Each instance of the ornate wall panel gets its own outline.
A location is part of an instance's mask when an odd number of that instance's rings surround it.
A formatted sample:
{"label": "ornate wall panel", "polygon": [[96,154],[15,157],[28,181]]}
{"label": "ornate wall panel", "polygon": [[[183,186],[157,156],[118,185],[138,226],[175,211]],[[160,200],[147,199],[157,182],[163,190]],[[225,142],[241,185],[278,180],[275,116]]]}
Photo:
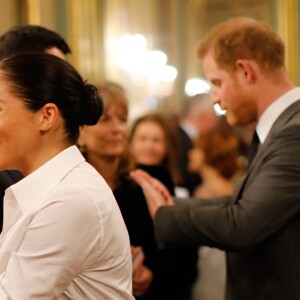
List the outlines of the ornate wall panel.
{"label": "ornate wall panel", "polygon": [[[143,77],[128,73],[121,69],[118,63],[120,51],[119,46],[120,37],[126,34],[143,34],[147,41],[147,51],[159,50],[164,52],[168,57],[167,64],[176,67],[178,74],[174,83],[172,95],[159,96],[158,107],[165,110],[179,109],[183,106],[184,90],[184,85],[189,78],[203,76],[200,63],[197,59],[195,53],[198,42],[212,26],[231,17],[238,16],[251,16],[268,23],[276,29],[285,41],[287,48],[286,66],[296,84],[300,84],[299,71],[300,67],[299,56],[299,0],[132,0],[1,0],[0,21],[0,33],[4,32],[13,25],[29,23],[42,25],[59,32],[71,44],[72,52],[68,59],[85,77],[96,83],[101,80],[106,79],[118,81],[127,88],[132,104],[132,111],[133,115],[145,108],[144,103],[149,93],[149,82]],[[162,86],[163,91],[170,87]]]}

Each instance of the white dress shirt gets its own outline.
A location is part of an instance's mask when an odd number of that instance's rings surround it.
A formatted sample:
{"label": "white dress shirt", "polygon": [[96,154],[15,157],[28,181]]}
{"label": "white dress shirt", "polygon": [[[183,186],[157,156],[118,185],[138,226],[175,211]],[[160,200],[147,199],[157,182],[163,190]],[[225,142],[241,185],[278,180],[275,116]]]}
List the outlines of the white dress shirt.
{"label": "white dress shirt", "polygon": [[185,121],[182,121],[179,126],[180,126],[182,130],[186,133],[191,140],[192,140],[196,139],[199,135],[199,133],[195,126],[192,125],[192,124]]}
{"label": "white dress shirt", "polygon": [[130,248],[128,233],[117,204],[110,189],[104,180],[91,165],[86,162],[76,146],[72,146],[62,152],[34,172],[6,190],[4,201],[4,222],[3,231],[0,237],[0,300],[70,299],[83,300],[120,299],[125,300],[134,298],[131,293],[132,285],[131,278],[132,268]]}
{"label": "white dress shirt", "polygon": [[273,125],[278,118],[284,111],[286,109],[291,105],[299,100],[300,100],[300,87],[295,87],[284,94],[274,102],[265,110],[260,118],[256,127],[256,130],[261,144],[263,144],[265,140]]}

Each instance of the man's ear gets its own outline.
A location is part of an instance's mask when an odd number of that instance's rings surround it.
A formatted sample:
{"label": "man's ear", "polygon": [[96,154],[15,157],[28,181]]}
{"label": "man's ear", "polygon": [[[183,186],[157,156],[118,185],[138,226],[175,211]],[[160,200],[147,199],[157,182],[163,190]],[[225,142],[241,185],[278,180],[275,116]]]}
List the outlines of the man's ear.
{"label": "man's ear", "polygon": [[240,59],[236,61],[236,69],[241,77],[248,83],[250,84],[255,82],[257,78],[257,71],[253,62],[249,60],[244,59]]}
{"label": "man's ear", "polygon": [[53,127],[59,115],[59,111],[57,107],[54,103],[47,103],[40,109],[39,114],[39,121],[40,131],[43,132],[47,131]]}

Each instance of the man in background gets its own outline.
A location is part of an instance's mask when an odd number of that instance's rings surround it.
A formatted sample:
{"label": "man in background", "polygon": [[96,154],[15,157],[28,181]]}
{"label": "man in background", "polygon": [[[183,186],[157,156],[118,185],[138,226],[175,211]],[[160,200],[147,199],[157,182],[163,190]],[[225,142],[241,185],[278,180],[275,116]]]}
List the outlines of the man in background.
{"label": "man in background", "polygon": [[206,94],[199,94],[185,99],[183,107],[183,113],[177,129],[177,138],[179,154],[178,165],[181,179],[177,186],[186,188],[188,191],[190,196],[192,196],[195,189],[201,182],[201,179],[199,175],[195,173],[191,173],[188,169],[188,152],[192,149],[194,140],[201,134],[206,132],[213,128],[217,123],[218,119],[210,102],[209,96]]}
{"label": "man in background", "polygon": [[[68,45],[65,41],[59,34],[44,27],[35,25],[24,25],[14,27],[5,33],[0,38],[0,60],[10,56],[25,52],[48,53],[56,56],[65,59],[65,55],[71,53],[71,51]],[[22,179],[23,177],[22,173],[17,170],[5,170],[0,172],[0,232],[2,231],[3,219],[3,199],[5,191],[8,187]]]}

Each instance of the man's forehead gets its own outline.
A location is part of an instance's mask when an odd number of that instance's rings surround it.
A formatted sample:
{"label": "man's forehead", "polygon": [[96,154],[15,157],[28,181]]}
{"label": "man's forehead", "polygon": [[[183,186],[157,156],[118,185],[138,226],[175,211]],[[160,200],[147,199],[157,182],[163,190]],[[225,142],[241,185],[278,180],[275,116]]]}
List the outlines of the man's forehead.
{"label": "man's forehead", "polygon": [[65,54],[58,48],[54,46],[55,47],[53,47],[46,49],[46,51],[45,52],[49,54],[51,54],[58,57],[62,59],[65,59]]}
{"label": "man's forehead", "polygon": [[218,64],[218,63],[212,54],[209,53],[203,57],[202,62],[203,69],[204,73],[208,80],[211,80],[210,76],[214,76],[217,74],[223,74],[225,73],[230,74],[236,70],[232,67]]}
{"label": "man's forehead", "polygon": [[218,69],[219,69],[217,64],[214,58],[211,54],[208,53],[203,57],[202,62],[203,70],[206,76],[209,76],[212,71],[214,72],[215,71]]}

